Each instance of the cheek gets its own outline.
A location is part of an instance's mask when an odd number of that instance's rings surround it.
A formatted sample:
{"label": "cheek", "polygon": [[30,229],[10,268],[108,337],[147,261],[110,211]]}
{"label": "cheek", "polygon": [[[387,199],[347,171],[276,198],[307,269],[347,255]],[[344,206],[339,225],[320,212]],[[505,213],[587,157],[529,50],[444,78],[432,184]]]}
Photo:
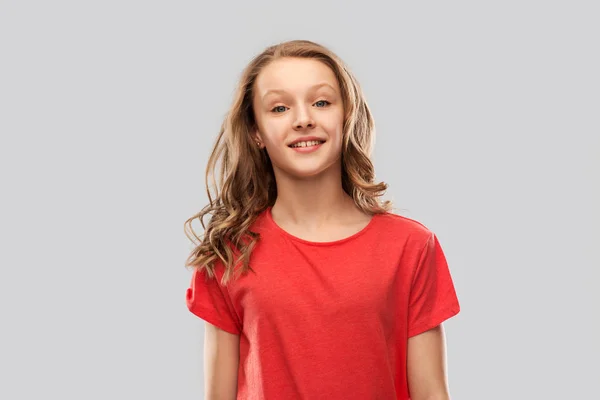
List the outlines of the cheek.
{"label": "cheek", "polygon": [[332,118],[325,122],[325,128],[329,134],[335,136],[335,141],[341,141],[343,133],[343,116],[339,115]]}
{"label": "cheek", "polygon": [[268,142],[276,144],[280,142],[285,139],[286,133],[286,125],[280,121],[273,120],[271,121],[265,121],[262,125],[262,135],[266,142]]}

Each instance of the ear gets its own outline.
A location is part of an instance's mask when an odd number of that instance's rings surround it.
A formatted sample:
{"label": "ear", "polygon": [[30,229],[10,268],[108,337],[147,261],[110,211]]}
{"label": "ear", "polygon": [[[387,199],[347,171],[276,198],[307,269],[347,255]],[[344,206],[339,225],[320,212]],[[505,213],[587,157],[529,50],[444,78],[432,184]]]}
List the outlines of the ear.
{"label": "ear", "polygon": [[262,138],[259,132],[257,127],[255,125],[255,127],[251,129],[251,137],[254,143],[260,148],[264,148],[264,143]]}

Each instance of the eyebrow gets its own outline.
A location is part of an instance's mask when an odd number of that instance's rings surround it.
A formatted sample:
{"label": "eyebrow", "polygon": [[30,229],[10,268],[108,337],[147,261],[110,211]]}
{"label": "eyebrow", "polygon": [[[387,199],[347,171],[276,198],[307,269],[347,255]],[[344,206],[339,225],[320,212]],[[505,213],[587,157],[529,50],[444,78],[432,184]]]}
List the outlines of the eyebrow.
{"label": "eyebrow", "polygon": [[[335,88],[330,84],[326,82],[322,82],[324,83],[317,84],[310,87],[309,90],[314,90],[318,89],[322,87],[328,87],[332,89],[335,93]],[[284,90],[272,89],[273,90],[268,90],[262,97],[263,101],[268,95],[275,94],[283,94],[288,93]]]}

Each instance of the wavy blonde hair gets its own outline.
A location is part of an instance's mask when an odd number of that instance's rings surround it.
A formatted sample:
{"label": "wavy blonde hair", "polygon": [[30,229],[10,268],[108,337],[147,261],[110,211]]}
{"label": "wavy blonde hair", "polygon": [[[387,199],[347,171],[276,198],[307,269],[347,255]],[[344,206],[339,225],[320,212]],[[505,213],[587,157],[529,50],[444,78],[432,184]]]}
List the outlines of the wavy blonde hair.
{"label": "wavy blonde hair", "polygon": [[[250,254],[260,238],[258,233],[250,231],[251,226],[261,212],[275,203],[277,192],[272,164],[266,151],[258,148],[251,135],[256,123],[252,103],[255,82],[262,69],[274,60],[284,57],[308,58],[320,61],[331,68],[339,82],[344,106],[344,114],[342,156],[342,185],[345,192],[353,198],[358,208],[369,214],[383,213],[391,209],[391,202],[379,200],[387,188],[385,182],[374,183],[374,168],[370,158],[375,132],[374,121],[359,84],[344,62],[331,51],[322,45],[306,40],[293,40],[271,46],[252,59],[243,72],[232,105],[223,122],[206,169],[206,189],[210,203],[184,223],[184,231],[187,237],[197,245],[186,261],[186,267],[204,268],[210,278],[215,277],[215,263],[220,261],[226,267],[221,282],[225,285],[232,278],[236,266],[242,264],[241,274],[253,269],[249,265]],[[191,225],[195,219],[199,219],[205,232],[202,239],[196,235]],[[203,219],[209,214],[213,215],[206,226]]]}

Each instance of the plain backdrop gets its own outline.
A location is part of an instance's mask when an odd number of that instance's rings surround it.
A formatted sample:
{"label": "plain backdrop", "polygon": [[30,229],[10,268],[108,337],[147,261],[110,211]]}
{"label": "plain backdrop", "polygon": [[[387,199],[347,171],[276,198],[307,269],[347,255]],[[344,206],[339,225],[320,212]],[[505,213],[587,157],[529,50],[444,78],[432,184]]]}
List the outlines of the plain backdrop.
{"label": "plain backdrop", "polygon": [[387,197],[395,202],[397,212],[422,222],[438,235],[448,260],[463,311],[446,323],[450,388],[454,399],[599,399],[599,269],[600,81],[598,3],[591,1],[468,1],[440,2],[226,1],[4,1],[0,2],[0,84],[1,264],[0,397],[4,399],[201,399],[203,391],[202,372],[203,321],[188,312],[183,299],[192,274],[183,264],[192,246],[183,233],[183,222],[205,206],[204,173],[208,155],[243,67],[266,46],[290,39],[309,39],[328,46],[347,62],[361,83],[375,118],[377,131],[374,159],[378,179],[391,185]]}

